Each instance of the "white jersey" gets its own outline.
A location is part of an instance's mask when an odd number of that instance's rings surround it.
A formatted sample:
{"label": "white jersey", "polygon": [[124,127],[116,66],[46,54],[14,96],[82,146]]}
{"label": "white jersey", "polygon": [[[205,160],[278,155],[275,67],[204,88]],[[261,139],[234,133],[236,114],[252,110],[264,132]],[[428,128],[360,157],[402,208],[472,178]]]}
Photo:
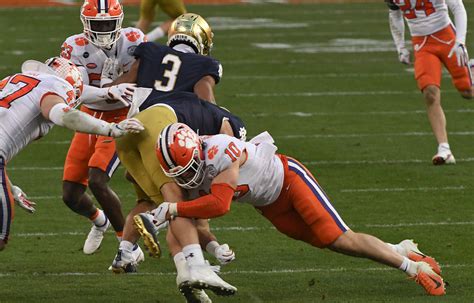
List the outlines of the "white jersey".
{"label": "white jersey", "polygon": [[74,94],[73,88],[68,82],[56,76],[42,73],[27,72],[29,73],[17,74],[13,75],[4,79],[0,83],[0,155],[8,162],[26,146],[31,142],[47,134],[54,124],[48,120],[44,118],[41,112],[40,105],[44,97],[52,94],[57,95],[64,99],[65,103],[73,102]]}
{"label": "white jersey", "polygon": [[412,36],[426,36],[437,32],[445,28],[452,23],[449,16],[447,4],[446,4],[445,0],[435,0],[423,1],[424,5],[419,5],[420,1],[414,0],[395,0],[392,2],[399,7],[408,23],[409,29]]}
{"label": "white jersey", "polygon": [[[87,72],[89,81],[84,83],[93,86],[99,87],[104,62],[107,58],[112,57],[118,59],[120,68],[124,72],[128,72],[132,64],[136,60],[133,54],[136,47],[145,40],[144,34],[138,29],[129,27],[121,29],[120,33],[120,37],[111,50],[107,51],[94,45],[88,41],[83,33],[68,37],[61,47],[61,57],[68,59],[78,66],[84,68]],[[87,107],[96,110],[107,111],[119,109],[125,107],[121,102],[111,103],[110,104],[105,101],[101,101],[93,104],[87,104]]]}
{"label": "white jersey", "polygon": [[189,198],[193,199],[198,198],[201,192],[209,193],[211,183],[213,178],[226,169],[245,151],[247,152],[247,157],[245,163],[240,167],[239,172],[238,185],[233,199],[240,201],[249,203],[255,206],[262,206],[267,205],[275,201],[279,196],[283,185],[284,173],[283,163],[275,153],[277,147],[268,141],[255,144],[248,142],[243,142],[236,138],[225,135],[214,135],[216,136],[204,137],[204,150],[207,176],[201,186],[196,189],[188,190]]}

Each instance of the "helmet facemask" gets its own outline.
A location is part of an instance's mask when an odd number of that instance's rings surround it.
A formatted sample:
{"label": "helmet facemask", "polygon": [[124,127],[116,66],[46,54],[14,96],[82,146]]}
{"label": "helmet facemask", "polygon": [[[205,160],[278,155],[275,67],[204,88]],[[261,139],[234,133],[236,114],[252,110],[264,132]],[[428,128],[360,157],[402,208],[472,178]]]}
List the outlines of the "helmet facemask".
{"label": "helmet facemask", "polygon": [[179,166],[171,169],[170,168],[169,172],[165,172],[166,176],[173,178],[178,185],[186,189],[191,189],[199,187],[203,182],[205,174],[204,173],[205,161],[201,160],[199,156],[199,152],[196,148],[193,153],[194,155],[192,159],[186,167]]}
{"label": "helmet facemask", "polygon": [[120,37],[120,32],[122,24],[123,18],[123,13],[118,16],[96,17],[88,17],[81,14],[81,18],[84,28],[84,33],[88,41],[97,46],[103,48],[110,49],[117,42]]}

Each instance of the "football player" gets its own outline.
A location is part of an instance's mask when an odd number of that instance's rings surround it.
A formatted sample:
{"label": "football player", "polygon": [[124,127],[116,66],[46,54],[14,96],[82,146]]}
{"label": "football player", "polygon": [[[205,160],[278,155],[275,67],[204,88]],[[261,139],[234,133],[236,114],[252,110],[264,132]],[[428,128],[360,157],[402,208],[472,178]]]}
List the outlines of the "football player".
{"label": "football player", "polygon": [[220,80],[222,76],[222,67],[220,63],[209,56],[213,46],[213,33],[207,21],[197,14],[188,13],[178,17],[173,23],[168,34],[168,46],[160,45],[153,43],[143,43],[137,47],[134,53],[136,60],[132,65],[129,72],[117,79],[113,84],[128,83],[136,83],[138,87],[152,88],[158,91],[154,95],[163,95],[173,91],[184,91],[196,93],[200,99],[206,100],[215,103],[213,88]]}
{"label": "football player", "polygon": [[248,143],[226,135],[220,135],[200,137],[185,124],[175,123],[165,127],[161,133],[156,146],[157,157],[166,176],[173,178],[180,187],[187,190],[187,195],[193,200],[174,203],[163,203],[151,213],[140,214],[135,217],[142,224],[136,224],[143,234],[149,235],[152,240],[158,225],[172,218],[211,218],[224,215],[229,211],[232,200],[250,203],[281,232],[290,237],[302,241],[319,248],[328,248],[334,251],[348,255],[368,258],[378,262],[404,271],[419,284],[431,295],[444,295],[445,290],[438,263],[432,258],[422,254],[411,240],[406,240],[396,245],[389,245],[370,235],[353,232],[346,225],[315,178],[306,167],[291,157],[276,153],[277,148],[273,143],[272,137],[266,132],[254,138]]}
{"label": "football player", "polygon": [[[407,21],[412,38],[414,53],[414,60],[415,76],[418,86],[422,93],[426,104],[428,117],[434,134],[438,143],[438,150],[432,159],[433,165],[455,164],[455,160],[449,144],[446,128],[446,119],[441,104],[440,87],[443,64],[451,75],[453,83],[463,98],[471,99],[474,95],[467,51],[465,43],[467,24],[466,12],[462,0],[426,0],[422,1],[408,0],[385,0],[389,8],[389,19],[391,32],[399,55],[400,63],[410,64],[410,53],[405,46],[404,34],[405,30],[403,17]],[[448,12],[448,8],[453,13],[456,29],[452,24]]]}
{"label": "football player", "polygon": [[[91,220],[93,224],[84,244],[83,251],[86,255],[94,253],[100,246],[104,233],[111,223],[120,242],[122,236],[124,221],[119,198],[108,185],[109,180],[119,165],[119,160],[115,151],[115,143],[113,139],[107,136],[92,136],[84,133],[76,132],[73,138],[65,161],[63,181],[63,200],[68,207],[75,212]],[[124,16],[122,7],[118,0],[85,0],[81,8],[80,18],[83,24],[83,33],[68,37],[62,45],[61,56],[75,63],[83,75],[85,93],[98,87],[103,87],[108,85],[123,72],[127,72],[134,61],[133,50],[145,39],[143,33],[137,28],[122,28],[122,23]],[[105,101],[100,101],[92,104],[83,105],[80,110],[102,120],[112,122],[119,122],[127,117],[128,107],[121,102],[112,103]],[[98,209],[86,192],[88,186],[103,209]],[[142,255],[141,250],[137,247],[137,256]]]}
{"label": "football player", "polygon": [[2,185],[0,192],[0,250],[4,249],[9,237],[10,226],[13,215],[13,191],[6,173],[6,164],[25,147],[31,142],[46,135],[55,124],[80,132],[113,137],[118,137],[130,132],[138,132],[144,129],[136,119],[127,119],[117,123],[104,121],[77,110],[72,107],[83,90],[83,83],[81,74],[73,63],[63,58],[51,58],[44,64],[31,60],[26,61],[22,67],[22,73],[14,74],[0,81],[0,181]]}
{"label": "football player", "polygon": [[186,9],[182,0],[141,0],[140,9],[140,17],[136,27],[146,33],[154,19],[157,7],[159,6],[163,12],[170,17],[170,19],[146,34],[149,40],[154,41],[166,35],[173,20],[182,14],[186,13]]}

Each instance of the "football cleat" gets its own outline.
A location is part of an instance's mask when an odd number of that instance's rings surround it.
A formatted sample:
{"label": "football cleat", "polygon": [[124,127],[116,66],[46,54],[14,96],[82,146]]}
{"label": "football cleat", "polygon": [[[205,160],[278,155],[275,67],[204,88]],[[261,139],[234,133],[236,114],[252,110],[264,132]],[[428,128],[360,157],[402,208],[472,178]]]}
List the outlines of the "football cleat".
{"label": "football cleat", "polygon": [[140,262],[144,261],[144,256],[143,252],[137,244],[135,246],[132,252],[119,249],[109,270],[113,270],[112,271],[117,274],[126,273],[133,273],[137,272],[137,267]]}
{"label": "football cleat", "polygon": [[193,291],[193,289],[202,289],[200,290],[208,289],[212,291],[217,295],[222,296],[229,296],[233,295],[237,292],[237,288],[236,288],[223,280],[213,271],[212,267],[207,264],[197,265],[189,266],[189,276],[184,279],[178,276],[177,279],[178,287],[181,293],[187,298],[189,297],[189,293]]}
{"label": "football cleat", "polygon": [[445,284],[442,277],[433,271],[429,264],[424,262],[417,262],[418,270],[417,268],[417,273],[413,278],[415,282],[422,286],[429,295],[436,296],[440,296],[445,295]]}
{"label": "football cleat", "polygon": [[432,161],[433,165],[453,164],[457,163],[456,162],[454,157],[451,152],[451,151],[447,150],[449,151],[438,152],[437,154],[433,156]]}
{"label": "football cleat", "polygon": [[405,252],[405,254],[404,255],[414,262],[419,262],[421,261],[427,263],[433,270],[433,271],[439,275],[441,274],[441,269],[439,263],[432,257],[426,255],[421,252],[418,248],[418,244],[414,243],[413,240],[410,240],[406,239],[399,243],[400,246],[404,248]]}
{"label": "football cleat", "polygon": [[105,231],[111,226],[110,222],[107,218],[106,220],[107,220],[104,226],[103,227],[99,227],[94,224],[93,225],[85,241],[83,248],[83,252],[86,254],[92,254],[96,252],[99,248],[103,239]]}
{"label": "football cleat", "polygon": [[154,216],[148,213],[141,213],[134,216],[133,219],[133,223],[135,228],[140,234],[144,240],[144,244],[149,253],[151,257],[161,258],[161,249],[160,244],[157,238],[158,232],[158,228],[153,224]]}

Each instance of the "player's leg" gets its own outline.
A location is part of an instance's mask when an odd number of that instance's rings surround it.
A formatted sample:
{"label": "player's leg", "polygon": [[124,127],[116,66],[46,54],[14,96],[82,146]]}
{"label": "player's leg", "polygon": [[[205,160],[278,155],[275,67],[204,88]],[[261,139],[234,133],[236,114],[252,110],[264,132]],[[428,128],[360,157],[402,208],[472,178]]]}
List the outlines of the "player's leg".
{"label": "player's leg", "polygon": [[103,237],[103,234],[109,225],[109,222],[103,211],[97,208],[94,204],[92,200],[86,192],[88,177],[88,162],[92,154],[96,140],[96,136],[80,133],[75,133],[74,137],[71,143],[66,159],[64,167],[63,184],[63,202],[73,211],[89,219],[93,224],[91,231],[88,236],[83,250],[85,254],[90,254],[96,251],[99,247]]}
{"label": "player's leg", "polygon": [[155,6],[157,5],[156,0],[141,0],[140,7],[140,15],[139,20],[137,23],[136,27],[145,33],[148,31],[150,25],[153,21],[155,16]]}
{"label": "player's leg", "polygon": [[88,164],[89,168],[89,188],[98,202],[101,206],[105,214],[114,228],[117,238],[120,240],[122,236],[124,223],[125,220],[122,211],[120,199],[114,191],[110,187],[108,183],[121,162],[120,161],[115,151],[115,142],[112,138],[100,136],[97,139],[94,152],[90,159]]}
{"label": "player's leg", "polygon": [[415,77],[419,88],[422,92],[426,107],[428,118],[434,135],[438,144],[438,151],[432,159],[433,164],[437,165],[444,164],[455,164],[455,159],[450,149],[446,127],[446,118],[441,104],[440,87],[441,79],[442,63],[437,54],[440,42],[435,41],[426,44],[415,52]]}
{"label": "player's leg", "polygon": [[158,4],[161,9],[166,15],[170,17],[170,19],[164,22],[147,34],[148,40],[153,41],[159,39],[167,34],[172,22],[179,16],[186,13],[184,2],[181,0],[157,0]]}
{"label": "player's leg", "polygon": [[6,247],[8,241],[10,230],[11,223],[13,218],[13,197],[11,193],[10,186],[6,172],[6,169],[4,159],[0,157],[0,213],[0,252]]}

